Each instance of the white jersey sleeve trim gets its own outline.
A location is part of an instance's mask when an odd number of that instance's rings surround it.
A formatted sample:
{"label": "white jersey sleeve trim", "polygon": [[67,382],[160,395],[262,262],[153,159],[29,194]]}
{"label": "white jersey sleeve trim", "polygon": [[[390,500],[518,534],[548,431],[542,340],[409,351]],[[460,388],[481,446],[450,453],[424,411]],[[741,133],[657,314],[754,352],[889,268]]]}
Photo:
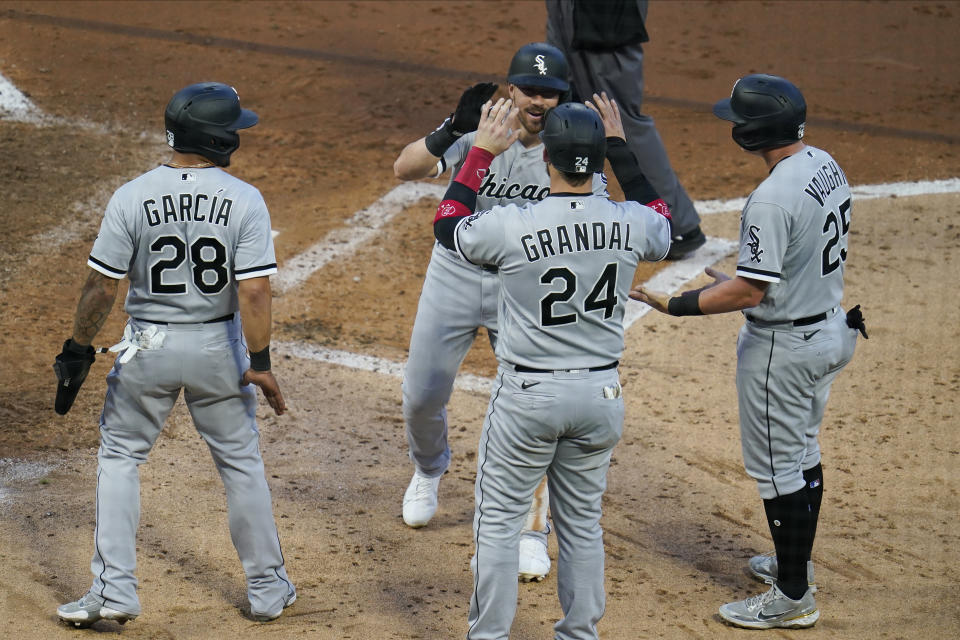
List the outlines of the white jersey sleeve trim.
{"label": "white jersey sleeve trim", "polygon": [[277,264],[270,264],[238,270],[234,272],[235,279],[239,281],[242,280],[272,275],[278,273]]}
{"label": "white jersey sleeve trim", "polygon": [[779,283],[781,279],[781,274],[767,271],[760,270],[742,266],[738,266],[735,274],[745,278],[773,283]]}
{"label": "white jersey sleeve trim", "polygon": [[456,252],[468,263],[480,266],[473,262],[464,252],[459,240],[459,233],[465,221],[473,216],[467,216],[462,218],[457,224],[454,231],[454,244]]}
{"label": "white jersey sleeve trim", "polygon": [[87,263],[89,267],[106,276],[115,279],[121,279],[126,276],[127,271],[114,268],[106,263],[99,260],[90,255]]}

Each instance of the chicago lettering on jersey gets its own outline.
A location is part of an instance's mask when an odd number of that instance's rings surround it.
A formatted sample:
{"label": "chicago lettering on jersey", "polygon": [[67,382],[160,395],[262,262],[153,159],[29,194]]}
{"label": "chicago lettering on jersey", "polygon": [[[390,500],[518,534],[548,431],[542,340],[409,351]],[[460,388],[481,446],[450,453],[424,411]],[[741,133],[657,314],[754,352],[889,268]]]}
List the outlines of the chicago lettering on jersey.
{"label": "chicago lettering on jersey", "polygon": [[811,179],[804,191],[818,202],[822,207],[827,196],[835,189],[840,186],[847,184],[847,180],[843,171],[833,160],[822,166]]}
{"label": "chicago lettering on jersey", "polygon": [[624,224],[622,229],[619,221],[611,221],[608,226],[602,222],[584,223],[561,225],[553,229],[542,229],[533,234],[527,234],[519,238],[529,263],[552,256],[591,250],[611,250],[634,251],[629,243],[630,223]]}
{"label": "chicago lettering on jersey", "polygon": [[482,196],[500,199],[520,199],[530,201],[542,201],[550,192],[549,187],[534,183],[525,185],[517,183],[507,183],[507,177],[498,180],[497,174],[491,172],[485,177],[478,190],[478,196]]}
{"label": "chicago lettering on jersey", "polygon": [[233,203],[231,199],[214,196],[210,198],[207,194],[197,193],[182,193],[175,196],[168,194],[160,196],[160,204],[153,198],[143,201],[143,209],[149,226],[157,226],[161,224],[176,222],[205,222],[224,226],[228,226],[229,218]]}

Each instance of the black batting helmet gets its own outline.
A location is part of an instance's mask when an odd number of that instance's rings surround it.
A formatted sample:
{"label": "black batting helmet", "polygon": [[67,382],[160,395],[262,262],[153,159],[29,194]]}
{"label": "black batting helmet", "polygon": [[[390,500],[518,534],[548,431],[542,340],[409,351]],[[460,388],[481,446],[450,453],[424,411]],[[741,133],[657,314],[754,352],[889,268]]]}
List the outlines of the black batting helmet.
{"label": "black batting helmet", "polygon": [[550,163],[559,170],[571,173],[593,173],[603,170],[606,147],[605,129],[599,115],[581,103],[570,102],[561,104],[547,111],[545,117],[543,130],[539,135],[545,146]]}
{"label": "black batting helmet", "polygon": [[549,88],[565,93],[570,87],[568,80],[568,64],[564,55],[558,48],[546,43],[530,43],[520,48],[514,56],[509,67],[507,81],[512,84],[519,86],[528,86]]}
{"label": "black batting helmet", "polygon": [[257,113],[241,108],[237,92],[230,85],[214,82],[203,82],[190,85],[180,90],[170,100],[165,109],[165,122],[168,145],[179,152],[200,154],[219,166],[229,166],[230,156],[239,146],[238,130],[254,126],[258,121]]}
{"label": "black batting helmet", "polygon": [[713,113],[720,118],[733,122],[732,137],[740,146],[749,151],[785,146],[803,138],[806,115],[806,103],[799,89],[782,77],[764,74],[752,74],[741,78],[735,83],[730,98],[719,101],[713,106]]}

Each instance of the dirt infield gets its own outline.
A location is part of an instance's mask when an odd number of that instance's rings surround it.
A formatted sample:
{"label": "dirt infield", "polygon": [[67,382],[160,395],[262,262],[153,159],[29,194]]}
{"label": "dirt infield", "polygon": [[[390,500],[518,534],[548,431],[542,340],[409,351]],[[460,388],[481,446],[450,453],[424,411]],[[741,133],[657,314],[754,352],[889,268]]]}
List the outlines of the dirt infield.
{"label": "dirt infield", "polygon": [[[545,11],[542,2],[0,2],[0,71],[48,117],[38,122],[0,118],[0,256],[0,354],[0,637],[35,640],[101,632],[131,638],[457,639],[466,632],[476,446],[487,397],[458,389],[450,402],[452,465],[440,486],[440,511],[427,528],[410,531],[400,518],[401,498],[410,474],[400,408],[400,377],[287,355],[274,361],[292,413],[279,419],[260,411],[263,450],[288,569],[300,599],[277,622],[261,625],[244,618],[245,582],[228,534],[222,485],[184,407],[178,406],[142,474],[138,573],[143,616],[123,627],[104,621],[85,633],[57,625],[54,608],[89,587],[98,420],[109,364],[101,356],[69,416],[54,415],[52,361],[67,334],[104,205],[115,187],[166,159],[161,110],[173,91],[191,82],[214,79],[234,85],[262,122],[245,133],[230,171],[260,188],[271,211],[280,269],[308,248],[352,227],[351,217],[397,187],[391,164],[403,145],[431,130],[449,113],[466,84],[501,77],[516,47],[544,37]],[[770,632],[777,637],[892,639],[960,637],[958,518],[960,511],[960,298],[953,293],[960,257],[960,193],[854,200],[845,304],[862,304],[870,335],[834,386],[823,429],[825,500],[814,553],[822,618],[810,631]],[[946,2],[654,2],[650,10],[646,110],[654,116],[679,176],[694,200],[743,197],[764,175],[761,161],[739,151],[709,109],[744,72],[769,71],[788,77],[804,90],[809,106],[808,143],[827,149],[845,169],[852,186],[960,177],[960,7]],[[604,507],[608,600],[602,638],[727,638],[749,633],[722,625],[715,611],[720,604],[761,590],[744,569],[746,558],[771,546],[757,489],[741,468],[734,376],[737,315],[679,320],[649,313],[629,329],[621,371],[628,405],[624,437],[615,451]],[[402,364],[431,245],[432,198],[424,198],[386,222],[370,240],[274,298],[275,342],[338,350]],[[523,585],[512,638],[547,639],[559,614],[554,573],[540,585]],[[483,335],[465,362],[464,372],[489,378],[495,363]],[[703,229],[711,237],[736,239],[738,213],[704,215]],[[125,316],[117,307],[98,341],[107,345],[119,336]],[[735,260],[727,256],[718,266],[731,273]]]}

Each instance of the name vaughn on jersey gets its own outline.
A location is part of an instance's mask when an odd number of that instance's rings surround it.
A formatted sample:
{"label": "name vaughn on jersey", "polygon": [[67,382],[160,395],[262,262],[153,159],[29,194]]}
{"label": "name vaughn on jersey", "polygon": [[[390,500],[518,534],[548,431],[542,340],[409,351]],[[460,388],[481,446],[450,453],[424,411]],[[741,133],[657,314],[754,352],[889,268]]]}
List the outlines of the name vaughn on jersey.
{"label": "name vaughn on jersey", "polygon": [[211,197],[202,193],[181,193],[177,195],[166,194],[159,197],[159,205],[156,198],[151,198],[143,201],[142,207],[149,226],[153,227],[162,224],[187,221],[204,222],[227,227],[233,202],[230,198],[215,196]]}
{"label": "name vaughn on jersey", "polygon": [[634,251],[630,244],[630,224],[613,221],[608,223],[600,222],[571,223],[551,228],[540,229],[534,233],[521,236],[520,240],[529,263],[543,258],[592,250]]}

